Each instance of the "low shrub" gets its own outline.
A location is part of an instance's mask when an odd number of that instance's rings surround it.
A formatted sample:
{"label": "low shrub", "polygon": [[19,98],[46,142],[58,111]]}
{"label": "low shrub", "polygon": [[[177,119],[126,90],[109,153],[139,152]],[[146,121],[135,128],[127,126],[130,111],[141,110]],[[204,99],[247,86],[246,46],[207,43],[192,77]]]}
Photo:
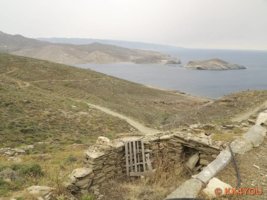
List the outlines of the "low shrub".
{"label": "low shrub", "polygon": [[36,177],[40,177],[44,175],[44,171],[43,173],[41,166],[38,164],[32,164],[28,165],[24,164],[18,164],[11,166],[12,169],[16,171],[21,175],[24,176]]}

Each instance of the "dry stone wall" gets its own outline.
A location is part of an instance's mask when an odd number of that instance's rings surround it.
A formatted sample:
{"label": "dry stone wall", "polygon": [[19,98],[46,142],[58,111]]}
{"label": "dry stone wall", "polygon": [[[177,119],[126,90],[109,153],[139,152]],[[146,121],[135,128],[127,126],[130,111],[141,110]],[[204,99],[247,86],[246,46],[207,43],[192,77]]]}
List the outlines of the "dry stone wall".
{"label": "dry stone wall", "polygon": [[[267,128],[266,130],[267,120],[267,109],[259,114],[256,123],[245,133],[240,137],[236,139],[230,143],[230,147],[228,146],[223,150],[220,153],[217,157],[202,170],[199,174],[192,176],[192,178],[188,180],[178,187],[177,189],[167,196],[165,200],[193,198],[197,198],[199,193],[205,185],[209,184],[212,179],[215,175],[226,167],[232,159],[232,154],[243,154],[249,151],[253,148],[260,146],[263,142],[267,134]],[[216,185],[215,188],[219,188],[219,185]]]}
{"label": "dry stone wall", "polygon": [[142,137],[143,138],[137,137],[123,138],[111,141],[107,138],[103,137],[99,137],[95,145],[90,146],[85,153],[84,167],[82,168],[75,169],[69,177],[69,181],[65,183],[67,188],[73,193],[85,193],[103,184],[112,179],[123,179],[127,178],[126,171],[125,146],[125,142],[132,140],[142,139],[145,147],[145,152],[150,154],[150,158],[153,169],[157,169],[161,163],[165,163],[171,166],[183,162],[188,152],[198,152],[203,163],[207,164],[208,160],[212,159],[212,155],[216,156],[219,152],[219,144],[212,144],[208,137],[205,138],[181,133],[171,133],[167,134],[160,134],[152,136]]}

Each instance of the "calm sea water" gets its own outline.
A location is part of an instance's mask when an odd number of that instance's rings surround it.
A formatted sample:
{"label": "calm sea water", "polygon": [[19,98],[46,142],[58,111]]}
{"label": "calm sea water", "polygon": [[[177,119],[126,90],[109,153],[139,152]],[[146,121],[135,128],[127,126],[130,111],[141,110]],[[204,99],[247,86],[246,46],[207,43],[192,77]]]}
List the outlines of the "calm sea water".
{"label": "calm sea water", "polygon": [[216,71],[190,70],[184,68],[180,65],[134,64],[127,63],[115,64],[92,64],[80,65],[78,67],[87,68],[110,75],[135,82],[156,87],[181,91],[195,95],[216,98],[235,92],[251,89],[262,89],[267,90],[267,52],[236,51],[192,50],[180,50],[173,52],[168,52],[173,56],[179,56],[182,60],[183,64],[190,60],[216,58],[220,58],[230,62],[244,65],[248,68],[245,70]]}

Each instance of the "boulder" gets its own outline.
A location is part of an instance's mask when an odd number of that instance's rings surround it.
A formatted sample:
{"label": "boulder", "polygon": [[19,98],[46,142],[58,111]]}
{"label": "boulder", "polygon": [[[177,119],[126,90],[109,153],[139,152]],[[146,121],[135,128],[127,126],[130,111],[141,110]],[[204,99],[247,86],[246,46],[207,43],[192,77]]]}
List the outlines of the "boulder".
{"label": "boulder", "polygon": [[78,180],[75,184],[75,186],[80,187],[78,188],[86,189],[90,187],[92,183],[93,179],[92,179],[89,177],[84,179]]}
{"label": "boulder", "polygon": [[203,191],[206,196],[210,199],[218,197],[216,193],[216,190],[220,189],[222,193],[220,193],[220,195],[224,195],[225,193],[225,189],[232,188],[232,186],[228,184],[223,182],[217,178],[212,178],[209,182],[206,187]]}
{"label": "boulder", "polygon": [[199,161],[200,165],[205,165],[206,166],[211,162],[205,159],[200,159],[200,163]]}
{"label": "boulder", "polygon": [[110,145],[111,143],[110,139],[106,137],[101,136],[99,137],[98,138],[96,142],[96,144],[101,145]]}
{"label": "boulder", "polygon": [[199,160],[199,153],[195,153],[197,154],[192,155],[188,160],[185,165],[186,165],[187,168],[191,170],[193,170],[194,169],[196,165]]}
{"label": "boulder", "polygon": [[87,189],[91,186],[93,179],[93,172],[91,168],[78,168],[74,170],[73,171],[69,176],[69,180],[66,182],[64,182],[65,187],[72,191],[76,191],[76,192],[80,190],[81,189]]}
{"label": "boulder", "polygon": [[257,118],[256,123],[256,125],[260,125],[265,124],[267,123],[267,110],[265,110],[265,111],[260,113]]}
{"label": "boulder", "polygon": [[233,142],[232,141],[230,145],[233,152],[234,153],[243,154],[248,151],[250,151],[253,147],[252,143],[244,138],[239,138],[235,139]]}
{"label": "boulder", "polygon": [[87,176],[89,175],[93,173],[91,172],[93,172],[91,168],[76,168],[78,169],[74,169],[70,176],[77,178],[82,178]]}
{"label": "boulder", "polygon": [[255,125],[251,127],[243,136],[243,138],[252,143],[254,147],[258,147],[264,140],[264,138],[266,135],[266,129],[260,125]]}
{"label": "boulder", "polygon": [[38,199],[39,200],[51,200],[52,196],[52,195],[54,188],[53,188],[46,186],[32,186],[28,188],[27,187],[27,192],[31,195]]}
{"label": "boulder", "polygon": [[169,195],[167,196],[165,200],[170,200],[188,198],[194,198],[198,197],[198,195],[201,189],[202,189],[203,183],[199,180],[193,178],[186,181],[173,192]]}

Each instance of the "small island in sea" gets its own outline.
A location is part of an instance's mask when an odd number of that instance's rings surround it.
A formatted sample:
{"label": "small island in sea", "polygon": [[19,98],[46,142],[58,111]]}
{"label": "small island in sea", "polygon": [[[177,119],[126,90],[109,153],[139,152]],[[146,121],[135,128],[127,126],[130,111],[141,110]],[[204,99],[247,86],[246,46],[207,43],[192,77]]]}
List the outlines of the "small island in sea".
{"label": "small island in sea", "polygon": [[246,69],[246,67],[241,65],[229,63],[223,60],[216,58],[214,59],[205,60],[193,61],[189,61],[185,66],[185,68],[199,70],[233,70]]}

